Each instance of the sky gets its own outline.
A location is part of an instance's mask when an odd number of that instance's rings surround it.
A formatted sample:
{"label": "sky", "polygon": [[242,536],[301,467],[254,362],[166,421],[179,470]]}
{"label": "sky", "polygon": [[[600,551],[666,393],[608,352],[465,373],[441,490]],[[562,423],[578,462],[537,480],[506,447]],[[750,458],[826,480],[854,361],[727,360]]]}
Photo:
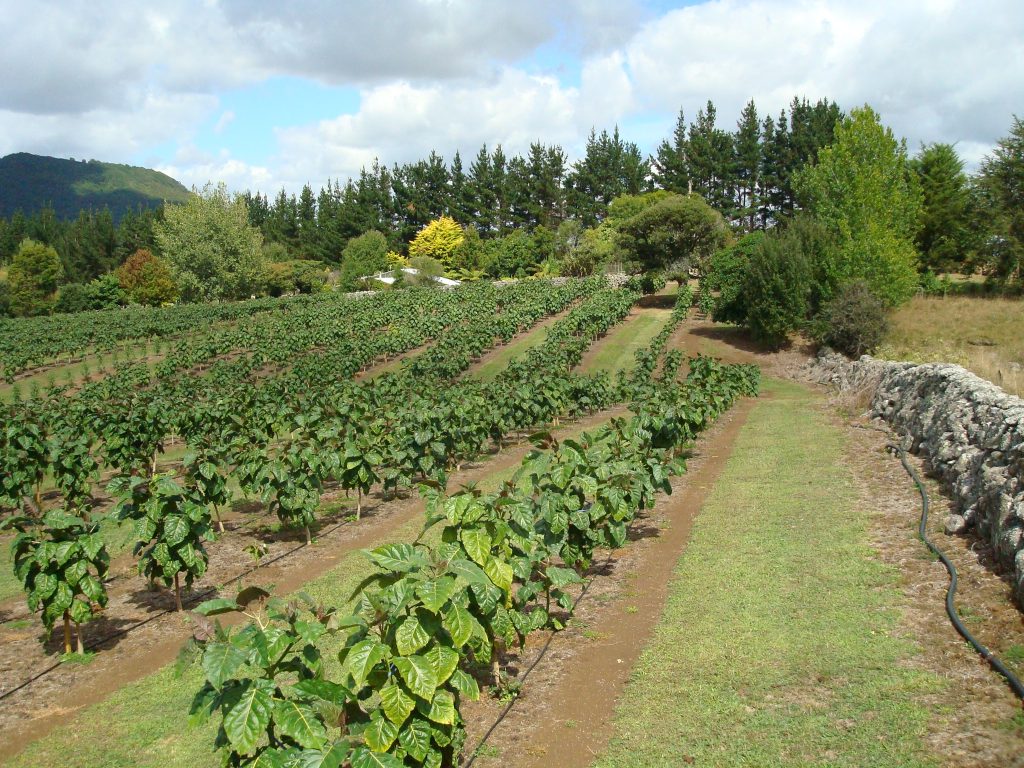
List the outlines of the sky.
{"label": "sky", "polygon": [[869,103],[913,152],[927,142],[953,142],[971,170],[1009,130],[1013,113],[1024,117],[1024,3],[1019,0],[683,0],[300,0],[67,0],[63,2],[0,1],[0,156],[20,152],[152,166],[190,186],[222,181],[235,191],[292,192],[355,176],[377,158],[385,165],[415,161],[435,150],[448,160],[459,150],[466,165],[482,146],[501,144],[507,154],[524,153],[532,141],[560,145],[572,161],[582,154],[589,131],[615,128],[649,154],[670,135],[681,108],[689,121],[710,98],[716,104],[719,127],[732,131],[743,105],[753,98],[761,115],[776,115],[796,96],[836,100],[844,110]]}

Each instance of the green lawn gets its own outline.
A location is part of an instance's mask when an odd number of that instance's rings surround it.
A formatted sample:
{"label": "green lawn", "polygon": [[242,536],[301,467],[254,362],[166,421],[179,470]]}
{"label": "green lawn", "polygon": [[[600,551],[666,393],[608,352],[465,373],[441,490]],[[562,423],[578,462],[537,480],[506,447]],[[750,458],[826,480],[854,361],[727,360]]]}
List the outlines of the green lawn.
{"label": "green lawn", "polygon": [[916,651],[910,642],[892,637],[901,600],[894,572],[878,562],[869,547],[866,525],[870,510],[858,508],[850,474],[843,464],[843,435],[814,407],[816,396],[796,385],[774,382],[752,412],[719,480],[696,521],[690,543],[676,568],[665,612],[618,705],[611,745],[594,765],[599,768],[634,766],[871,766],[937,766],[921,744],[930,712],[917,699],[941,688],[939,679],[900,663]]}
{"label": "green lawn", "polygon": [[599,342],[595,352],[581,367],[582,372],[591,373],[606,369],[613,377],[621,371],[630,371],[635,365],[634,353],[639,349],[646,349],[652,340],[670,319],[671,309],[641,309],[637,315],[617,325]]}

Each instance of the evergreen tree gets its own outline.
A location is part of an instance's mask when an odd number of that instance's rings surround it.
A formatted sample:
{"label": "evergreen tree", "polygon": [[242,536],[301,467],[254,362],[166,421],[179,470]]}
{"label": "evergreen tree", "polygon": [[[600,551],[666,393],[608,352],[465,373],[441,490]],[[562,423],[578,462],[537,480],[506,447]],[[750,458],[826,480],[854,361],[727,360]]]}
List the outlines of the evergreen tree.
{"label": "evergreen tree", "polygon": [[687,155],[688,149],[687,127],[684,111],[680,109],[673,135],[672,141],[664,140],[657,149],[655,157],[652,161],[656,182],[661,189],[681,194],[686,194],[692,191]]}
{"label": "evergreen tree", "polygon": [[978,182],[980,197],[988,224],[984,245],[985,262],[994,275],[1002,279],[1024,279],[1024,122],[1015,114],[1009,135],[999,140],[992,154],[983,161]]}
{"label": "evergreen tree", "polygon": [[318,240],[316,222],[316,200],[309,184],[303,186],[296,209],[296,220],[298,229],[297,236],[297,242],[299,257],[305,259],[311,259],[316,258]]}
{"label": "evergreen tree", "polygon": [[466,196],[469,203],[468,212],[476,224],[480,236],[485,238],[494,235],[497,228],[497,224],[495,212],[496,206],[496,196],[492,184],[492,171],[490,154],[485,143],[480,149],[471,165],[468,179]]}
{"label": "evergreen tree", "polygon": [[613,199],[624,194],[637,194],[645,188],[648,172],[647,165],[636,144],[622,140],[617,125],[612,135],[603,130],[599,135],[592,129],[587,141],[585,157],[575,163],[567,179],[569,201],[578,217],[589,227],[598,224],[607,214],[608,206]]}
{"label": "evergreen tree", "polygon": [[744,108],[739,119],[733,144],[734,148],[734,164],[733,175],[736,185],[736,214],[748,231],[756,229],[757,215],[760,205],[759,194],[762,163],[761,127],[754,101],[750,100]]}
{"label": "evergreen tree", "polygon": [[936,272],[962,271],[972,248],[972,237],[970,227],[970,196],[963,162],[952,145],[934,143],[921,148],[920,155],[911,162],[922,191],[921,217],[916,242],[924,266]]}
{"label": "evergreen tree", "polygon": [[692,183],[692,190],[703,197],[710,205],[728,218],[733,218],[733,156],[732,135],[716,127],[716,110],[710,99],[704,108],[699,110],[695,121],[690,126],[688,137],[688,173]]}

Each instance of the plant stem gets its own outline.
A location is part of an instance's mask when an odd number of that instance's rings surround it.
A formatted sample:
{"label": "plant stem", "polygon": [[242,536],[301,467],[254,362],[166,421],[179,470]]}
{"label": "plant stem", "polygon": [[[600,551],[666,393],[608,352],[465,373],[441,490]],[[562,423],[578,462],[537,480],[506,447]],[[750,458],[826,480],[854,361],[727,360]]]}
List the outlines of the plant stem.
{"label": "plant stem", "polygon": [[175,572],[174,579],[174,588],[175,592],[176,610],[182,613],[183,609],[181,598],[180,581],[180,574]]}
{"label": "plant stem", "polygon": [[65,611],[63,616],[64,626],[64,645],[65,653],[69,654],[71,651],[71,639],[70,616],[68,611]]}

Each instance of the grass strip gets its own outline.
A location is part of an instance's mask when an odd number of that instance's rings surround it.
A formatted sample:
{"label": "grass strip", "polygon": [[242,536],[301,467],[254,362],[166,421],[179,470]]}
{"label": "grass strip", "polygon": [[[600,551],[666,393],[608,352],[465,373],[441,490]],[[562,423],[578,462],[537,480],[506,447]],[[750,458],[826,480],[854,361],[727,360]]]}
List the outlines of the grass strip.
{"label": "grass strip", "polygon": [[580,370],[585,373],[595,373],[601,370],[607,370],[612,377],[622,371],[630,371],[635,365],[634,353],[640,349],[646,349],[652,340],[670,319],[671,310],[663,309],[642,309],[633,317],[627,319],[610,330],[604,339],[597,342],[593,356],[588,358]]}
{"label": "grass strip", "polygon": [[543,343],[547,338],[547,326],[543,327],[536,327],[520,337],[498,349],[488,361],[470,370],[469,375],[476,379],[486,383],[491,381],[507,368],[510,362]]}
{"label": "grass strip", "polygon": [[942,688],[937,676],[911,669],[902,662],[916,652],[911,642],[893,637],[902,598],[896,588],[897,574],[877,560],[869,545],[866,527],[869,510],[857,507],[853,478],[843,462],[843,436],[815,406],[817,396],[795,384],[772,381],[740,434],[728,463],[695,523],[691,541],[676,567],[664,614],[652,640],[638,662],[617,707],[611,744],[594,765],[600,768],[683,765],[746,766],[938,766],[922,745],[930,712],[919,699]]}

